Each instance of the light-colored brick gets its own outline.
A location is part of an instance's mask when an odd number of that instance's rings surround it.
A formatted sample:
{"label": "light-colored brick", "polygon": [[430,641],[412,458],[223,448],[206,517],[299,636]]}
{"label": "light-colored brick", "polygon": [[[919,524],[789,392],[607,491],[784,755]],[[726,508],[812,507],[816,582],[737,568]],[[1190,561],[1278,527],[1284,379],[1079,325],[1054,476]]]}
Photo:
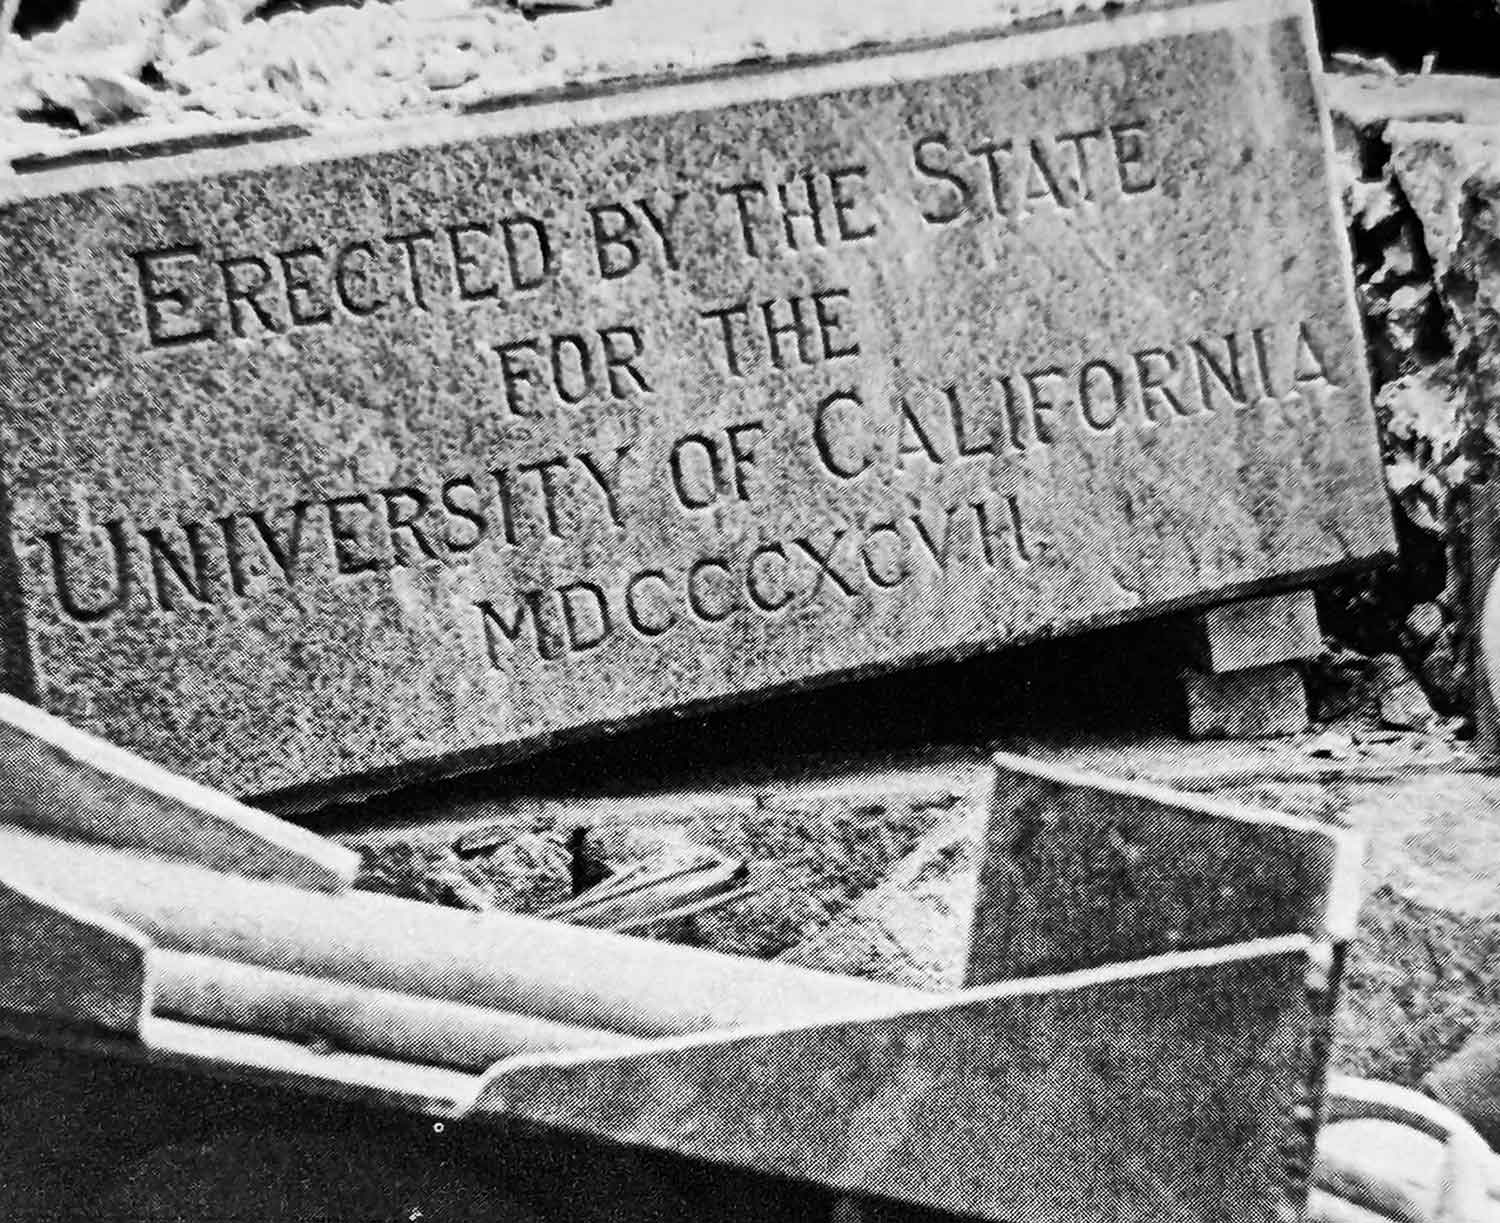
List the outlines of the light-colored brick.
{"label": "light-colored brick", "polygon": [[1200,669],[1214,673],[1239,672],[1285,662],[1311,659],[1322,653],[1324,645],[1313,593],[1307,589],[1222,605],[1194,616],[1193,661]]}
{"label": "light-colored brick", "polygon": [[1308,704],[1302,675],[1296,668],[1286,663],[1230,673],[1214,674],[1187,667],[1180,673],[1187,710],[1187,731],[1191,738],[1260,738],[1293,736],[1307,731],[1309,723]]}

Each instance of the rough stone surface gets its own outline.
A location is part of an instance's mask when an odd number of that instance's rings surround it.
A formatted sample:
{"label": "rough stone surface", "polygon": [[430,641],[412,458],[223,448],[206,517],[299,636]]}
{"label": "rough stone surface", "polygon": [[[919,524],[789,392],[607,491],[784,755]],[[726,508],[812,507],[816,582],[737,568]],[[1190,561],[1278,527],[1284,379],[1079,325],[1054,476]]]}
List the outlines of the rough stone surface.
{"label": "rough stone surface", "polygon": [[720,951],[767,958],[816,939],[953,819],[965,827],[985,805],[988,783],[984,752],[972,752],[957,760],[920,760],[898,767],[846,760],[803,763],[798,769],[770,768],[761,776],[689,774],[686,787],[633,792],[495,793],[450,803],[417,806],[409,823],[366,819],[339,827],[339,838],[360,852],[366,864],[360,887],[451,905],[533,912],[567,898],[569,875],[564,843],[573,828],[586,827],[597,857],[613,870],[641,862],[657,865],[699,847],[752,863],[758,882],[754,895],[726,909],[654,932]]}
{"label": "rough stone surface", "polygon": [[1283,662],[1312,659],[1325,650],[1313,592],[1302,590],[1254,600],[1246,600],[1209,609],[1194,617],[1194,652],[1196,664],[1213,673],[1236,672]]}
{"label": "rough stone surface", "polygon": [[1481,1036],[1500,1022],[1500,868],[1500,832],[1492,815],[1500,801],[1500,787],[1492,777],[1439,770],[1380,779],[1353,777],[1298,781],[1275,777],[1225,788],[1221,796],[1336,821],[1361,833],[1367,841],[1363,906],[1358,933],[1346,969],[1334,1063],[1340,1070],[1415,1087],[1478,1032]]}
{"label": "rough stone surface", "polygon": [[1308,701],[1302,674],[1289,663],[1215,675],[1189,667],[1180,672],[1187,715],[1187,733],[1194,738],[1263,738],[1300,735],[1309,728]]}
{"label": "rough stone surface", "polygon": [[883,881],[818,934],[782,957],[797,964],[933,990],[1083,968],[1297,932],[1316,938],[1348,938],[1357,861],[1354,844],[1312,821],[1283,819],[1276,813],[1222,805],[1190,793],[1127,786],[1095,775],[1020,761],[1014,768],[1002,760],[988,808],[964,807],[936,827]]}
{"label": "rough stone surface", "polygon": [[[1367,324],[1388,483],[1399,510],[1404,564],[1354,595],[1354,615],[1324,615],[1330,630],[1355,632],[1370,654],[1399,648],[1440,711],[1470,713],[1475,709],[1472,547],[1473,489],[1494,472],[1497,430],[1493,415],[1497,347],[1494,210],[1500,173],[1500,80],[1446,75],[1390,77],[1371,74],[1328,78],[1361,301]],[[1391,633],[1417,606],[1440,612],[1439,626],[1424,614],[1421,633]]]}
{"label": "rough stone surface", "polygon": [[[1341,238],[1331,212],[1298,4],[1218,9],[1224,29],[1187,10],[836,66],[549,104],[371,138],[365,152],[310,139],[115,165],[104,188],[94,166],[30,174],[4,213],[6,306],[18,323],[4,354],[6,518],[18,595],[9,609],[12,683],[51,707],[175,767],[242,792],[456,764],[499,744],[514,752],[629,719],[1125,619],[1379,557],[1391,544]],[[976,146],[994,139],[999,197]]]}
{"label": "rough stone surface", "polygon": [[[1379,730],[1374,692],[1365,707],[1330,728],[1347,746],[1335,760],[1319,754],[1317,739],[1185,742],[1161,728],[1148,732],[1118,723],[1099,734],[1024,710],[1009,734],[978,717],[968,724],[973,746],[957,756],[932,752],[896,763],[881,756],[793,758],[773,777],[774,751],[758,750],[753,777],[743,767],[708,769],[674,757],[671,781],[642,792],[625,787],[616,772],[601,786],[590,782],[584,760],[555,780],[512,781],[513,773],[446,784],[472,793],[468,801],[433,802],[420,793],[372,800],[367,813],[333,831],[371,853],[395,842],[452,863],[454,843],[529,841],[539,828],[557,836],[576,824],[590,825],[611,862],[626,839],[683,838],[753,862],[784,880],[749,907],[725,911],[685,936],[710,947],[766,955],[838,950],[840,956],[820,962],[880,978],[939,958],[910,956],[891,943],[920,945],[936,908],[958,911],[950,896],[973,887],[972,858],[945,852],[951,824],[972,838],[984,815],[983,771],[993,746],[1098,772],[1143,779],[1291,815],[1347,823],[1368,838],[1365,899],[1345,978],[1334,1064],[1339,1070],[1414,1086],[1472,1039],[1500,1027],[1500,895],[1500,837],[1491,814],[1500,807],[1500,783],[1474,770],[1465,746],[1444,735]],[[1277,859],[1254,842],[1229,853],[1229,867]],[[1135,893],[1148,900],[1166,890],[1144,876]],[[884,935],[850,939],[873,918]],[[919,861],[946,870],[950,894]],[[551,871],[552,889],[566,887],[562,860]],[[497,850],[496,871],[508,873],[512,858]],[[914,883],[908,894],[886,884],[898,879]],[[802,726],[793,740],[800,746],[811,737]]]}
{"label": "rough stone surface", "polygon": [[1283,934],[1301,934],[1323,941],[1349,938],[1356,898],[1354,841],[1333,830],[1270,810],[1231,806],[1169,788],[1119,781],[1076,769],[1002,756],[997,759],[994,794],[987,821],[967,979],[970,985],[1115,963],[1181,950],[1230,945]]}
{"label": "rough stone surface", "polygon": [[968,808],[940,824],[891,870],[889,877],[816,935],[779,957],[803,966],[938,991],[950,991],[964,987],[978,874],[980,812]]}
{"label": "rough stone surface", "polygon": [[1395,655],[1382,655],[1374,659],[1374,678],[1379,690],[1379,711],[1381,723],[1385,726],[1397,729],[1424,730],[1435,724],[1438,718],[1421,687],[1400,657]]}
{"label": "rough stone surface", "polygon": [[1424,1085],[1438,1099],[1492,1133],[1500,1128],[1500,1025],[1492,1022],[1483,1027],[1468,1039],[1454,1056],[1435,1068],[1424,1078]]}
{"label": "rough stone surface", "polygon": [[1304,1201],[1321,1062],[1324,993],[1315,986],[1316,962],[1303,939],[1291,939],[993,988],[903,1014],[783,1032],[681,1042],[640,1056],[598,1056],[575,1063],[515,1062],[488,1078],[475,1110],[527,1121],[977,1218],[1034,1220],[1038,1223],[1142,1223],[1295,1217]]}

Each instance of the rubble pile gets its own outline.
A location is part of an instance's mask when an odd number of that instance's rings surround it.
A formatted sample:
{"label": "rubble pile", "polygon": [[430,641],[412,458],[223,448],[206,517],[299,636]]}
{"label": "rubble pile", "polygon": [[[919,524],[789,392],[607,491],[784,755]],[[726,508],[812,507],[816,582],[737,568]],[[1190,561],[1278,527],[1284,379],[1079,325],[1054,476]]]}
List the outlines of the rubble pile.
{"label": "rubble pile", "polygon": [[[884,25],[922,22],[896,0],[829,0],[814,11],[785,1],[768,7],[702,5],[681,0],[653,7],[653,22],[643,23],[624,4],[602,9],[608,0],[313,0],[291,6],[271,0],[84,0],[58,27],[11,40],[0,62],[0,80],[9,111],[0,142],[24,148],[47,143],[46,126],[87,132],[128,123],[144,127],[200,122],[341,123],[396,118],[485,104],[498,98],[631,74],[648,75],[793,56],[805,50],[809,37],[849,47],[877,40]],[[988,0],[980,6],[936,5],[964,13],[977,26],[990,26],[1102,6],[1104,0]],[[603,9],[579,24],[579,10]]]}
{"label": "rubble pile", "polygon": [[1402,565],[1373,579],[1332,590],[1325,604],[1328,627],[1369,654],[1399,654],[1441,713],[1472,711],[1475,692],[1470,555],[1474,489],[1493,474],[1500,427],[1492,408],[1497,377],[1496,228],[1493,211],[1500,180],[1500,87],[1484,77],[1391,74],[1365,66],[1365,72],[1330,75],[1328,85],[1361,302],[1366,320],[1387,477],[1402,534]]}

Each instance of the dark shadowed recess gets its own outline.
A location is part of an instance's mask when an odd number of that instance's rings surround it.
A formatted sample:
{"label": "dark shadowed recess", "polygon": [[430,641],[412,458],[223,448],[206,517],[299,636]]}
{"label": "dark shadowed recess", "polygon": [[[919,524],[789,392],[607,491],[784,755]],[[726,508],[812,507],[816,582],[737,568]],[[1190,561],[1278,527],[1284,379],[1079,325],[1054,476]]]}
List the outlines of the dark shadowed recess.
{"label": "dark shadowed recess", "polygon": [[1450,72],[1493,72],[1500,68],[1500,0],[1319,0],[1318,6],[1325,46],[1329,51],[1349,50],[1386,58],[1401,69],[1418,69],[1428,55],[1434,56],[1436,68]]}
{"label": "dark shadowed recess", "polygon": [[[649,788],[756,762],[772,767],[804,760],[903,758],[909,753],[973,755],[1020,739],[1052,742],[1127,735],[1175,735],[1185,720],[1177,671],[1185,663],[1186,633],[1180,621],[1168,619],[1016,647],[1004,651],[776,697],[710,713],[669,715],[640,727],[560,745],[524,761],[405,788],[394,805],[413,810],[431,809],[504,791],[533,789],[558,793]],[[361,805],[295,817],[314,825],[359,819]],[[370,812],[392,809],[390,795],[372,801]]]}
{"label": "dark shadowed recess", "polygon": [[78,6],[78,0],[21,0],[17,10],[14,29],[23,35],[29,35],[57,27],[75,12]]}

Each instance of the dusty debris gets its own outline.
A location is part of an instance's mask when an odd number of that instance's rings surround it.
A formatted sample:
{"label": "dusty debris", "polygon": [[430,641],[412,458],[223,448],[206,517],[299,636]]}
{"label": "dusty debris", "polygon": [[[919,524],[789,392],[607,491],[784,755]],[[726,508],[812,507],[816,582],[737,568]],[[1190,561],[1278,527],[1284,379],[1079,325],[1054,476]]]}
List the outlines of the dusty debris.
{"label": "dusty debris", "polygon": [[1353,753],[1354,742],[1351,735],[1345,732],[1329,730],[1316,736],[1306,744],[1306,754],[1310,757],[1333,760],[1347,760]]}
{"label": "dusty debris", "polygon": [[1397,654],[1380,655],[1373,660],[1375,681],[1379,689],[1379,715],[1382,726],[1400,730],[1427,730],[1436,725],[1437,717],[1422,688],[1408,669],[1406,664]]}
{"label": "dusty debris", "polygon": [[887,880],[859,900],[831,924],[778,958],[799,965],[936,991],[961,989],[966,966],[969,926],[977,890],[979,813],[969,810],[943,821],[893,870]]}

